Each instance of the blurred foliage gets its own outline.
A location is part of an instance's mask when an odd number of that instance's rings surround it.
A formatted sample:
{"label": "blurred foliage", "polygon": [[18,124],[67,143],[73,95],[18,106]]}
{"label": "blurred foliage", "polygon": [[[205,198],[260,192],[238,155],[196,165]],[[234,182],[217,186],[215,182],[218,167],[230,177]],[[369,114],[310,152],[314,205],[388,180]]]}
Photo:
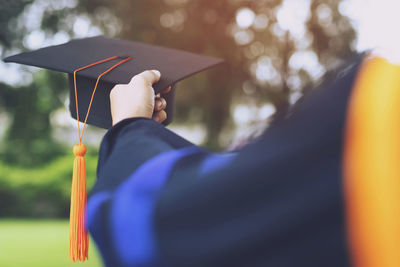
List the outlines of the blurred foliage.
{"label": "blurred foliage", "polygon": [[6,48],[21,48],[21,40],[27,33],[26,31],[16,30],[17,18],[21,14],[25,7],[32,3],[35,0],[0,0],[0,44]]}
{"label": "blurred foliage", "polygon": [[0,99],[7,99],[2,104],[11,117],[11,124],[6,133],[2,150],[0,155],[4,162],[11,164],[17,164],[25,166],[35,166],[49,161],[62,153],[64,149],[54,142],[51,135],[50,113],[61,105],[60,95],[67,86],[67,82],[63,74],[44,71],[35,73],[33,82],[31,84],[17,88],[1,84]]}
{"label": "blurred foliage", "polygon": [[[292,69],[289,63],[290,57],[298,50],[310,50],[315,52],[320,63],[327,70],[332,69],[353,53],[351,45],[355,37],[355,33],[348,19],[339,13],[339,0],[311,0],[310,16],[306,24],[306,30],[301,40],[296,39],[291,32],[279,28],[277,15],[281,0],[197,0],[133,1],[117,0],[113,1],[95,0],[85,0],[80,2],[80,7],[93,17],[92,21],[107,32],[110,21],[105,19],[100,15],[106,11],[112,12],[119,21],[120,31],[119,36],[125,39],[132,39],[220,57],[226,60],[225,66],[207,72],[201,77],[189,79],[181,83],[181,87],[186,87],[186,90],[178,90],[177,107],[177,120],[182,122],[193,121],[204,123],[207,129],[207,144],[209,148],[219,148],[218,138],[224,126],[231,128],[230,119],[230,107],[234,98],[250,98],[255,102],[271,102],[276,109],[275,119],[284,119],[290,106],[289,100],[292,90],[301,89],[313,81],[312,75],[303,69]],[[248,8],[254,12],[258,19],[268,20],[265,27],[250,27],[242,29],[236,24],[236,13],[244,8]],[[268,62],[277,74],[273,80],[260,82],[255,75],[254,70],[261,59]],[[291,88],[289,82],[297,77],[300,81],[299,88]],[[309,45],[303,45],[307,40],[311,40]],[[246,94],[243,90],[245,86],[249,88]],[[240,36],[248,40],[240,41]]]}
{"label": "blurred foliage", "polygon": [[[59,157],[46,165],[34,168],[20,168],[4,163],[0,163],[0,217],[69,217],[69,205],[72,170],[73,155],[72,154]],[[87,181],[88,191],[93,185],[96,177],[97,157],[96,153],[91,152],[86,155],[87,173]]]}
{"label": "blurred foliage", "polygon": [[[290,59],[297,51],[313,51],[325,71],[331,69],[353,53],[352,46],[355,37],[355,33],[347,17],[342,16],[339,11],[340,0],[310,0],[310,14],[305,23],[306,29],[301,39],[290,31],[282,29],[277,19],[283,0],[157,0],[135,1],[118,0],[110,1],[103,0],[54,1],[36,0],[32,3],[42,10],[38,19],[41,31],[49,38],[61,32],[73,38],[79,30],[79,20],[88,20],[90,24],[108,35],[150,43],[224,58],[227,63],[223,66],[186,80],[179,84],[176,121],[187,123],[203,123],[207,130],[207,140],[206,145],[210,148],[220,148],[219,137],[223,129],[233,129],[230,111],[235,99],[252,103],[256,105],[270,102],[276,109],[275,119],[281,119],[285,117],[290,106],[290,95],[300,91],[315,80],[314,74],[303,68],[297,69],[291,66]],[[23,39],[30,28],[19,21],[25,18],[24,11],[30,2],[26,0],[6,1],[0,10],[1,18],[6,18],[9,23],[0,23],[0,44],[6,50],[12,43],[14,48],[25,50]],[[259,26],[239,27],[236,21],[237,12],[247,7],[259,22]],[[24,125],[23,120],[19,123],[13,123],[13,132],[7,136],[9,141],[13,138],[15,131],[30,132],[36,124]],[[14,98],[23,101],[29,92],[26,87],[13,91]],[[273,78],[261,80],[256,74],[263,70],[261,65],[273,74]],[[31,115],[39,111],[44,116],[51,113],[40,111],[40,104],[29,108]],[[61,84],[52,88],[57,90],[54,96],[67,88],[60,79]],[[43,139],[47,138],[50,130],[43,119]],[[23,150],[18,149],[10,142],[14,148],[5,151],[15,150],[20,154]],[[30,161],[16,159],[19,163],[26,164]],[[12,115],[18,109],[8,109]],[[0,91],[8,87],[4,85],[0,85]],[[15,157],[10,156],[10,161],[16,161]],[[38,88],[36,83],[28,86]],[[14,121],[20,117],[13,115]],[[29,156],[36,154],[32,151]],[[39,97],[32,100],[39,101]],[[15,138],[20,138],[18,133]]]}

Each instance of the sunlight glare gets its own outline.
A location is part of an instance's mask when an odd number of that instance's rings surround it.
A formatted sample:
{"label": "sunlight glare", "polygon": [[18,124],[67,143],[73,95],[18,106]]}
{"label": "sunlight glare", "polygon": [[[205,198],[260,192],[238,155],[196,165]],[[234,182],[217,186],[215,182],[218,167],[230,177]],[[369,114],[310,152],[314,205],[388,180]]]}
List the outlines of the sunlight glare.
{"label": "sunlight glare", "polygon": [[251,9],[247,8],[241,8],[243,9],[239,9],[236,15],[236,22],[239,27],[245,29],[250,27],[253,23],[255,19],[255,14]]}

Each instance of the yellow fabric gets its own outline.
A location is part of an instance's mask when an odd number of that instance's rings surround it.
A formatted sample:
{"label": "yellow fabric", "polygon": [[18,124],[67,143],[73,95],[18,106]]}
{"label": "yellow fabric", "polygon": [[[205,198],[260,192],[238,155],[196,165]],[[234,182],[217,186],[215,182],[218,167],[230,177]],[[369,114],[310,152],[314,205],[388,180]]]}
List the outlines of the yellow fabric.
{"label": "yellow fabric", "polygon": [[344,178],[347,212],[348,231],[350,246],[355,267],[400,267],[400,261],[400,66],[392,64],[383,58],[371,58],[364,61],[360,70],[354,86],[349,108],[346,132],[346,141],[344,153]]}

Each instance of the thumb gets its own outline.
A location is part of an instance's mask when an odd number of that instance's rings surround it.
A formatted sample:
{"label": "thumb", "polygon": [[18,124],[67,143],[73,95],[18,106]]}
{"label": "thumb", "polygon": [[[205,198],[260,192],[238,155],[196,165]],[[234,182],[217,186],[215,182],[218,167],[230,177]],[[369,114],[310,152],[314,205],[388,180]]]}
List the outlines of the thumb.
{"label": "thumb", "polygon": [[135,82],[144,81],[151,85],[159,81],[161,74],[158,70],[147,70],[135,76],[131,79],[130,84]]}

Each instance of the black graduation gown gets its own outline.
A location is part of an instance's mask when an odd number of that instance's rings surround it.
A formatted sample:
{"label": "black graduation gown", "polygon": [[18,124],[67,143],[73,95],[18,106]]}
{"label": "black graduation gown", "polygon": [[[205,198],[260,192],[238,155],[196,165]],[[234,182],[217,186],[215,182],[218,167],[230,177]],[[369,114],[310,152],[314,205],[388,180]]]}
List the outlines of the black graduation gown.
{"label": "black graduation gown", "polygon": [[337,74],[334,82],[326,83],[303,99],[288,120],[281,122],[267,130],[259,140],[237,151],[218,154],[211,153],[194,145],[175,134],[160,124],[148,119],[135,118],[122,121],[108,131],[101,144],[98,167],[98,179],[89,198],[87,210],[87,226],[99,248],[106,266],[349,266],[350,262],[346,237],[342,183],[342,159],[345,123],[348,101],[361,57]]}

